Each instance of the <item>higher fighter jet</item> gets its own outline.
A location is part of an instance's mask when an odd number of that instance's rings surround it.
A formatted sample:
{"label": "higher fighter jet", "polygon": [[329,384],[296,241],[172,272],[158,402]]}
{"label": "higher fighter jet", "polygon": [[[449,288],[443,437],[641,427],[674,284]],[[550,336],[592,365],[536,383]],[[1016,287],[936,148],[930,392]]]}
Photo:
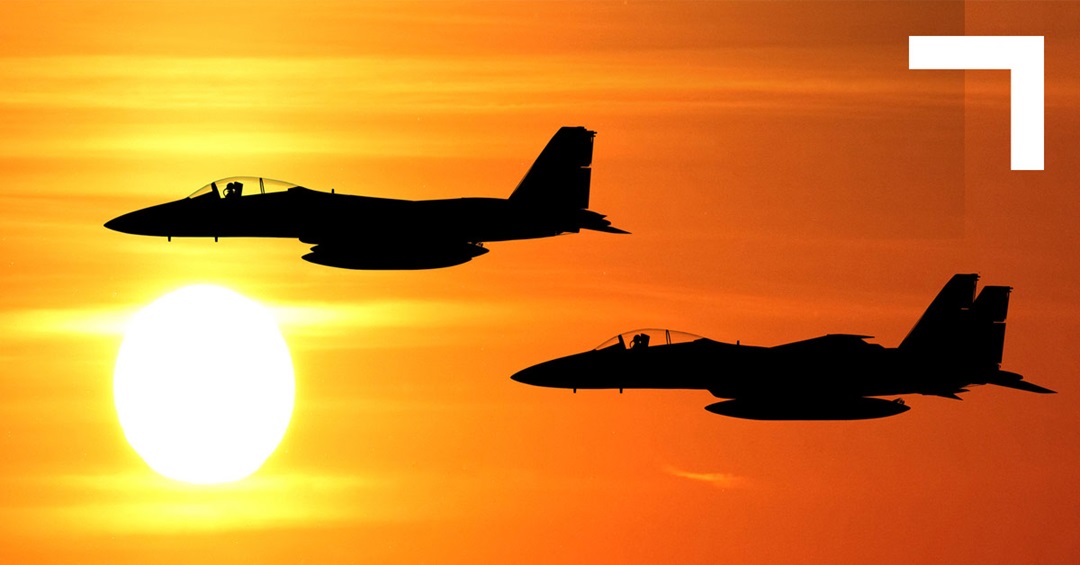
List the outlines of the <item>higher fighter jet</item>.
{"label": "higher fighter jet", "polygon": [[889,348],[865,341],[871,336],[836,334],[770,347],[723,343],[685,333],[662,330],[639,330],[616,336],[590,351],[545,362],[515,373],[511,379],[531,385],[572,389],[704,389],[723,401],[706,406],[706,410],[720,415],[757,420],[849,420],[878,418],[903,413],[910,408],[899,398],[891,400],[876,397],[910,394],[934,395],[958,400],[970,385],[990,384],[1037,393],[1055,392],[1024,380],[1020,374],[1001,370],[1007,309],[1011,286],[987,286],[975,297],[977,274],[957,274],[948,282],[897,348]]}
{"label": "higher fighter jet", "polygon": [[350,269],[432,269],[462,264],[488,251],[485,242],[548,237],[584,229],[620,234],[629,233],[612,226],[604,215],[588,210],[594,133],[583,127],[563,127],[553,136],[509,198],[468,198],[416,201],[359,196],[312,190],[298,185],[255,177],[233,177],[212,182],[184,199],[127,213],[104,224],[106,228],[129,234],[168,237],[266,237],[295,238],[314,247],[302,259],[321,265]]}

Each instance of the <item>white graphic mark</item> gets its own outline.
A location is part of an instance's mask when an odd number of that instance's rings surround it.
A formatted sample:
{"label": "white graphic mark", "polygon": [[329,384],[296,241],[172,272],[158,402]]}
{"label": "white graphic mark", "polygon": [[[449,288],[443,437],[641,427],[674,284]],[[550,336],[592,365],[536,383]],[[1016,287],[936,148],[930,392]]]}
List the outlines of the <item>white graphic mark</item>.
{"label": "white graphic mark", "polygon": [[1011,70],[1011,170],[1044,170],[1044,36],[909,36],[909,69],[960,70]]}

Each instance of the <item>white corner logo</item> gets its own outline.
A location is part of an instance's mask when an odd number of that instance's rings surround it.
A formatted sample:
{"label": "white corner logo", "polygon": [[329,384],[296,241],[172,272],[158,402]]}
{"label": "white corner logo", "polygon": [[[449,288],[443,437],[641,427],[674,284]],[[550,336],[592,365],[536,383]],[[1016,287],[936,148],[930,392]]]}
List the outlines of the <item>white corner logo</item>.
{"label": "white corner logo", "polygon": [[1011,170],[1044,170],[1044,36],[909,36],[909,69],[962,70],[1011,70]]}

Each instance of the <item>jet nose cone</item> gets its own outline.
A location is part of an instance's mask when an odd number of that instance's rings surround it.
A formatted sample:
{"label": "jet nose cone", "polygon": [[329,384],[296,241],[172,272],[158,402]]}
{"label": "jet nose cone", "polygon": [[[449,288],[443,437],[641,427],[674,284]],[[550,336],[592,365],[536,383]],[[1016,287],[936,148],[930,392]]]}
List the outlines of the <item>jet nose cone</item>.
{"label": "jet nose cone", "polygon": [[525,384],[531,384],[526,376],[530,369],[525,369],[512,375],[510,378],[514,381]]}
{"label": "jet nose cone", "polygon": [[104,225],[104,227],[111,230],[123,233],[132,233],[132,227],[131,214],[125,214],[108,221]]}
{"label": "jet nose cone", "polygon": [[165,218],[161,216],[156,207],[152,207],[127,213],[106,222],[103,227],[122,233],[136,235],[156,235],[163,227]]}
{"label": "jet nose cone", "polygon": [[521,370],[511,376],[514,381],[533,386],[559,388],[575,388],[582,373],[583,366],[579,355],[572,356],[546,361]]}
{"label": "jet nose cone", "polygon": [[511,376],[511,379],[517,382],[534,386],[550,386],[551,375],[545,362],[521,370]]}

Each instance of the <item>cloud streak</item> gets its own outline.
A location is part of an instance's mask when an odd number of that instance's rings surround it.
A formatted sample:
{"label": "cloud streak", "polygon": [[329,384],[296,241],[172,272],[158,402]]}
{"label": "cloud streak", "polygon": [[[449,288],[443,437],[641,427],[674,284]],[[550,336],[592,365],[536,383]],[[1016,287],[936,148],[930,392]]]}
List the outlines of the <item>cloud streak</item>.
{"label": "cloud streak", "polygon": [[[457,328],[497,323],[506,318],[524,315],[525,308],[510,302],[493,302],[480,305],[462,300],[394,299],[344,303],[298,301],[281,303],[263,303],[272,313],[286,337],[332,338],[358,330],[425,328]],[[87,306],[68,308],[37,308],[10,310],[0,313],[0,338],[16,340],[48,339],[63,336],[89,336],[106,337],[123,335],[131,318],[142,306]]]}
{"label": "cloud streak", "polygon": [[26,492],[47,491],[59,495],[55,505],[25,507],[11,504],[0,513],[0,521],[16,525],[27,534],[48,533],[59,524],[72,531],[112,534],[155,533],[260,529],[296,525],[326,524],[365,520],[396,519],[387,505],[370,503],[378,500],[387,483],[373,478],[301,473],[257,475],[235,483],[211,486],[186,484],[159,477],[148,471],[117,474],[45,476],[18,480]]}
{"label": "cloud streak", "polygon": [[745,478],[730,473],[714,472],[693,472],[681,470],[672,467],[668,467],[664,469],[670,475],[695,481],[703,482],[720,489],[744,488],[747,482]]}

